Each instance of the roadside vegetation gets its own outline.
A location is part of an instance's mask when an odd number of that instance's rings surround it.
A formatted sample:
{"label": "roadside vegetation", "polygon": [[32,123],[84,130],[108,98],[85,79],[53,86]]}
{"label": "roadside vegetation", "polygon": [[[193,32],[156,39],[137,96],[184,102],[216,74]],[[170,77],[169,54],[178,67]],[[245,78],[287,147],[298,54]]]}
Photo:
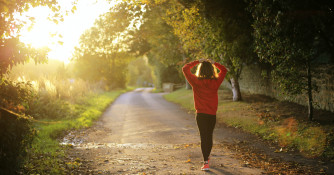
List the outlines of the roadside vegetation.
{"label": "roadside vegetation", "polygon": [[99,118],[107,106],[117,98],[125,90],[114,90],[116,91],[105,92],[89,95],[83,98],[77,103],[73,104],[69,104],[69,108],[71,108],[72,116],[67,116],[66,118],[54,119],[49,119],[33,120],[34,128],[36,128],[37,134],[33,141],[29,150],[26,162],[24,166],[24,174],[38,174],[42,173],[51,174],[64,174],[66,169],[73,166],[71,162],[65,162],[65,151],[67,146],[62,146],[60,143],[60,139],[70,130],[83,128],[91,126],[95,120]]}
{"label": "roadside vegetation", "polygon": [[[334,140],[332,128],[334,124],[330,122],[334,114],[326,111],[317,111],[316,121],[314,122],[305,121],[306,107],[288,102],[282,102],[263,96],[258,95],[244,94],[244,101],[235,102],[230,98],[231,92],[225,89],[223,90],[219,90],[219,103],[217,115],[218,122],[223,123],[233,127],[238,128],[250,133],[255,134],[266,140],[276,143],[281,149],[277,149],[276,152],[283,152],[297,150],[306,157],[310,158],[314,158],[318,157],[327,160],[332,160],[334,157]],[[181,89],[163,96],[169,101],[179,104],[186,109],[194,112],[193,101],[193,95],[191,90]]]}
{"label": "roadside vegetation", "polygon": [[110,91],[108,85],[102,82],[92,82],[78,78],[74,74],[72,69],[73,65],[64,66],[62,62],[50,60],[47,64],[35,64],[31,62],[24,65],[19,64],[13,67],[10,72],[4,76],[0,84],[0,96],[4,97],[1,103],[1,116],[0,120],[1,130],[1,150],[1,170],[0,174],[11,174],[20,172],[26,174],[66,174],[66,169],[75,166],[70,162],[66,162],[65,156],[66,146],[60,144],[62,137],[72,130],[89,127],[99,118],[106,108],[121,94],[134,88],[133,86],[128,88],[114,88]]}

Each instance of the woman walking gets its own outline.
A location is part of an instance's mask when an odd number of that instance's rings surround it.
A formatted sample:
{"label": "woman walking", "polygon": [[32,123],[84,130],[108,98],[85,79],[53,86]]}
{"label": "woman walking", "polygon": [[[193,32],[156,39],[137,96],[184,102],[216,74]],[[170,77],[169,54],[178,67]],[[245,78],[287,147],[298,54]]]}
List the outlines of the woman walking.
{"label": "woman walking", "polygon": [[[185,64],[182,69],[185,76],[191,86],[192,86],[194,99],[194,104],[196,111],[196,121],[199,129],[201,141],[201,148],[203,156],[204,162],[204,166],[200,169],[205,171],[209,170],[209,156],[212,148],[213,142],[213,132],[216,122],[216,115],[218,104],[218,89],[224,79],[227,72],[227,69],[222,65],[209,59],[201,59]],[[191,73],[191,69],[198,64],[197,70],[195,75]],[[218,75],[215,66],[220,70]]]}

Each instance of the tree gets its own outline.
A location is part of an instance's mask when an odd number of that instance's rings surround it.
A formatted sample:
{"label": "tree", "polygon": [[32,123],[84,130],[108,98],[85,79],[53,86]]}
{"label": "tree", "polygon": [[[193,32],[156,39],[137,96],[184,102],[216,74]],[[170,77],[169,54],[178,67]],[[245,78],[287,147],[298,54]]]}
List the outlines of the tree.
{"label": "tree", "polygon": [[152,72],[151,68],[148,64],[148,62],[147,58],[143,57],[140,57],[130,62],[128,66],[128,85],[135,86],[151,86],[153,85]]}
{"label": "tree", "polygon": [[185,78],[182,75],[180,62],[184,59],[184,54],[179,41],[178,37],[172,33],[173,28],[167,24],[164,18],[166,14],[166,7],[162,5],[157,5],[153,3],[148,5],[145,10],[145,12],[142,17],[142,23],[138,31],[133,32],[130,43],[131,43],[131,52],[136,54],[138,56],[146,55],[149,63],[153,68],[155,83],[155,88],[160,89],[163,82],[179,83]]}
{"label": "tree", "polygon": [[81,36],[80,41],[80,47],[76,49],[74,57],[77,63],[77,71],[80,77],[93,81],[97,81],[104,80],[111,88],[125,87],[126,81],[126,73],[127,67],[126,65],[131,58],[130,54],[127,54],[128,46],[124,41],[126,41],[128,36],[128,32],[135,29],[130,26],[138,16],[140,11],[138,8],[133,10],[129,9],[129,4],[125,2],[119,4],[108,12],[95,21],[95,25]]}
{"label": "tree", "polygon": [[208,52],[209,51],[213,57],[218,57],[230,68],[229,73],[229,81],[232,87],[233,96],[233,100],[237,101],[242,99],[240,91],[239,80],[242,70],[244,65],[254,64],[257,60],[256,53],[255,55],[253,47],[252,26],[251,28],[252,21],[251,14],[247,10],[247,3],[242,0],[228,1],[230,0],[213,0],[209,1],[202,1],[205,7],[204,14],[207,18],[213,30],[211,39],[212,43],[212,50],[209,46]]}
{"label": "tree", "polygon": [[172,4],[167,12],[167,23],[173,27],[175,33],[180,39],[184,49],[194,58],[210,57],[216,61],[222,61],[230,70],[228,75],[229,81],[232,85],[233,99],[234,101],[238,101],[242,99],[238,80],[239,80],[243,65],[252,63],[256,60],[256,56],[253,50],[252,39],[251,17],[250,13],[246,10],[247,4],[241,0],[237,1],[217,0],[210,1],[192,0],[180,0],[176,1],[168,1]]}
{"label": "tree", "polygon": [[272,65],[272,76],[282,90],[286,93],[293,95],[306,93],[308,97],[308,116],[309,120],[313,120],[313,105],[312,94],[315,86],[312,80],[312,70],[319,55],[325,52],[330,53],[333,60],[333,46],[334,15],[333,11],[334,5],[333,1],[326,0],[320,1],[311,0],[305,1],[300,0],[290,1],[277,1],[258,0],[250,2],[250,7],[254,20],[254,32],[256,51],[261,60],[268,62]]}
{"label": "tree", "polygon": [[12,67],[17,64],[26,62],[27,60],[32,59],[37,63],[41,62],[45,62],[47,59],[47,54],[50,50],[48,48],[44,48],[36,49],[21,43],[17,37],[13,38],[0,39],[0,74],[1,76],[5,73]]}
{"label": "tree", "polygon": [[[28,10],[32,7],[41,6],[47,6],[55,12],[61,8],[57,4],[57,0],[4,0],[0,2],[0,37],[1,35],[0,44],[0,75],[6,73],[9,68],[18,63],[22,63],[29,59],[33,59],[37,62],[41,62],[46,61],[47,48],[41,49],[35,49],[31,47],[19,42],[17,34],[20,30],[20,29],[25,23],[14,18],[14,14],[24,12]],[[59,14],[58,17],[54,17],[55,22],[63,17]],[[31,18],[30,20],[35,20]]]}

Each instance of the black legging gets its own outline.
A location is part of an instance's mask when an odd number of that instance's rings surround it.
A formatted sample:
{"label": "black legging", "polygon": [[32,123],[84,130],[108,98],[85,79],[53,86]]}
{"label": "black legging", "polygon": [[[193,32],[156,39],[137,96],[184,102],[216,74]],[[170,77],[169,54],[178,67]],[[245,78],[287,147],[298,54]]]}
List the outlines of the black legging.
{"label": "black legging", "polygon": [[209,157],[212,147],[213,143],[213,131],[215,127],[216,121],[216,115],[213,115],[201,113],[197,113],[196,118],[197,124],[199,129],[201,141],[201,148],[204,160],[204,161],[208,161],[208,157]]}

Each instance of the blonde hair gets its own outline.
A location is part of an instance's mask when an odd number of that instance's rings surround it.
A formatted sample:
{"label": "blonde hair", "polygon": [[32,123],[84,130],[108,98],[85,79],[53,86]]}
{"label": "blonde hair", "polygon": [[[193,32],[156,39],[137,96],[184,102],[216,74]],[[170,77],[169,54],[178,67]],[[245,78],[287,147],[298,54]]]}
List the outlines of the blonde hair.
{"label": "blonde hair", "polygon": [[214,65],[209,62],[205,61],[201,63],[200,63],[197,68],[195,75],[196,75],[198,79],[214,79],[218,78],[218,75],[217,70],[215,66],[216,65]]}

